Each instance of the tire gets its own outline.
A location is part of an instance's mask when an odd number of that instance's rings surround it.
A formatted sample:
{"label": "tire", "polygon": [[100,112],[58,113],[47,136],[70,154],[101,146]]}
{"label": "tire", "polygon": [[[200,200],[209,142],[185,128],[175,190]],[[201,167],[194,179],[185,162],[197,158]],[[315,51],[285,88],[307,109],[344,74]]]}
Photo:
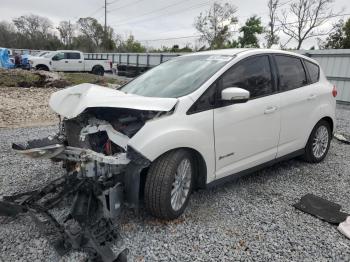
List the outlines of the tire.
{"label": "tire", "polygon": [[43,65],[40,65],[36,67],[36,71],[37,70],[49,71],[49,68],[47,66]]}
{"label": "tire", "polygon": [[104,71],[103,67],[99,66],[96,66],[92,69],[92,73],[96,75],[102,76],[104,75]]}
{"label": "tire", "polygon": [[[330,126],[328,122],[324,120],[321,120],[316,124],[311,133],[306,146],[305,148],[305,152],[303,156],[303,158],[306,162],[313,163],[318,163],[322,161],[326,156],[328,152],[330,146],[331,138],[331,130]],[[322,140],[320,136],[324,138],[324,143],[319,143],[323,145],[319,147],[319,151],[318,152],[315,148],[316,140]]]}
{"label": "tire", "polygon": [[[146,209],[155,217],[168,220],[177,218],[183,213],[188,203],[193,186],[194,176],[194,171],[193,158],[189,151],[182,149],[177,150],[165,154],[152,163],[147,175],[146,179],[144,197]],[[188,166],[189,174],[185,172],[187,174],[183,182],[178,182],[180,178],[175,174],[181,174],[181,172],[177,172],[179,168]],[[184,194],[181,198],[180,195],[175,193],[172,199],[172,192],[181,192]],[[175,188],[177,182],[178,188],[185,189],[182,191],[177,191]],[[175,181],[176,176],[178,180]],[[177,196],[181,199],[175,197]],[[178,202],[173,200],[178,200]]]}

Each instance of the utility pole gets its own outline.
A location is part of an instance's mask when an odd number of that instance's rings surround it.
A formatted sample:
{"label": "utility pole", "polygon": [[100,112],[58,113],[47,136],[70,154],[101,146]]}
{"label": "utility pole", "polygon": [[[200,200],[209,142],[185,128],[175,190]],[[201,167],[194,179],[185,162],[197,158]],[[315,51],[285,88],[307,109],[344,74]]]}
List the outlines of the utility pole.
{"label": "utility pole", "polygon": [[105,41],[104,42],[106,50],[107,48],[107,0],[105,0],[105,17],[104,32],[104,39]]}

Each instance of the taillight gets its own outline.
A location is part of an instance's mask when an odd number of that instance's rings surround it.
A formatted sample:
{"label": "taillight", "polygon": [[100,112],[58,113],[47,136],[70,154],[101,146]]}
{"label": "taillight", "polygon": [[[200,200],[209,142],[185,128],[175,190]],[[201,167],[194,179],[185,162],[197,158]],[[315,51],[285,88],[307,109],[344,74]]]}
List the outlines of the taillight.
{"label": "taillight", "polygon": [[337,90],[335,85],[334,84],[332,91],[333,98],[334,97],[338,96],[337,95]]}

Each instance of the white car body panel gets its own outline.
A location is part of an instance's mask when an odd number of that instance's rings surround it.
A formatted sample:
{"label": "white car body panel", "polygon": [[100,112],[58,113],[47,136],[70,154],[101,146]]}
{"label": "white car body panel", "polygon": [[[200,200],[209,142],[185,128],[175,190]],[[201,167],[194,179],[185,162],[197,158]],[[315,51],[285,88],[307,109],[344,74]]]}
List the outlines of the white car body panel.
{"label": "white car body panel", "polygon": [[236,104],[214,109],[214,120],[216,159],[216,178],[220,178],[246,169],[263,163],[272,160],[276,157],[280,130],[279,94],[272,95],[252,100],[241,104]]}
{"label": "white car body panel", "polygon": [[214,82],[230,67],[244,58],[257,54],[274,53],[291,55],[309,60],[316,64],[313,60],[301,55],[275,50],[249,49],[226,49],[190,54],[191,57],[202,54],[225,55],[232,55],[232,59],[197,89],[190,94],[179,98],[167,98],[145,97],[128,94],[119,91],[90,84],[84,84],[62,90],[53,94],[50,100],[50,105],[53,110],[64,117],[71,118],[76,117],[86,109],[94,107],[104,107],[125,108],[141,110],[162,111],[166,112],[174,109],[171,114],[160,116],[146,122],[144,126],[128,141],[128,145],[151,161],[155,160],[164,153],[177,148],[189,148],[198,152],[204,160],[207,168],[207,183],[262,164],[304,148],[311,132],[316,123],[324,117],[330,117],[335,124],[335,98],[331,96],[332,87],[320,70],[320,81],[314,84],[288,91],[273,94],[260,98],[252,99],[245,103],[216,108],[193,114],[187,114],[188,110],[207,89]]}
{"label": "white car body panel", "polygon": [[[281,105],[280,109],[281,115],[281,130],[277,158],[305,147],[309,136],[313,128],[318,121],[324,117],[331,117],[335,124],[335,109],[336,101],[331,95],[332,86],[325,78],[321,71],[320,77],[320,81],[316,83],[292,90],[280,94],[281,98]],[[328,89],[324,87],[328,85]]]}
{"label": "white car body panel", "polygon": [[64,117],[68,118],[72,118],[77,116],[88,108],[98,107],[127,108],[140,110],[161,111],[169,111],[174,107],[177,102],[177,98],[159,98],[138,96],[130,94],[126,94],[120,91],[113,89],[92,84],[82,84],[70,87],[54,93],[49,100],[49,104],[52,110]]}
{"label": "white car body panel", "polygon": [[184,97],[179,99],[180,100],[174,114],[164,117],[148,121],[143,128],[130,139],[128,145],[130,146],[152,161],[164,153],[174,149],[183,147],[196,150],[203,158],[206,164],[207,172],[207,182],[215,180],[215,161],[214,142],[213,119],[213,110],[209,110],[198,114],[183,116],[193,101],[187,97]]}

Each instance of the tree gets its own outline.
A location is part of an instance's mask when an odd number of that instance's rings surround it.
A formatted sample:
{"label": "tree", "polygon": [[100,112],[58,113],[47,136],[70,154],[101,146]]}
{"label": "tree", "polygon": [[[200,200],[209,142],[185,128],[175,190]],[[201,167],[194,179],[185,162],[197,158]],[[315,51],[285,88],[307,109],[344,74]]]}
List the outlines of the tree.
{"label": "tree", "polygon": [[59,31],[62,43],[66,46],[71,46],[72,42],[72,40],[75,34],[75,30],[76,26],[69,21],[61,21],[58,26],[57,29]]}
{"label": "tree", "polygon": [[314,37],[325,35],[329,33],[323,30],[318,30],[318,28],[326,23],[334,14],[331,4],[335,1],[333,0],[296,0],[289,4],[289,10],[283,10],[281,19],[279,19],[283,32],[292,39],[297,40],[297,49],[301,48],[303,42],[307,39]]}
{"label": "tree", "polygon": [[232,26],[237,23],[237,19],[235,16],[237,9],[236,7],[228,3],[222,4],[215,2],[213,6],[205,13],[201,13],[195,20],[194,26],[200,34],[200,40],[209,44],[210,49],[224,48],[225,44],[229,39],[232,34],[231,29]]}
{"label": "tree", "polygon": [[334,26],[334,31],[328,36],[325,42],[320,44],[320,47],[323,49],[328,49],[333,48],[338,49],[343,48],[344,34],[343,32],[344,22],[345,21],[341,20]]}
{"label": "tree", "polygon": [[46,36],[52,28],[52,22],[47,18],[35,15],[26,15],[13,19],[13,22],[19,32],[23,34],[28,35],[33,38],[34,38],[38,36]]}
{"label": "tree", "polygon": [[94,45],[98,48],[102,42],[104,37],[104,32],[103,27],[95,18],[89,17],[85,17],[87,18],[80,18],[77,23],[79,27],[80,32],[85,36],[93,41]]}
{"label": "tree", "polygon": [[56,49],[61,46],[61,43],[55,34],[51,31],[53,27],[52,22],[47,18],[35,15],[25,15],[17,18],[13,19],[13,23],[16,29],[15,45],[10,47],[22,48],[37,49]]}
{"label": "tree", "polygon": [[343,48],[346,49],[350,49],[350,19],[348,19],[343,28],[344,34]]}
{"label": "tree", "polygon": [[107,30],[105,35],[102,40],[102,44],[101,45],[105,51],[109,51],[117,49],[116,48],[116,43],[114,39],[115,38],[115,34],[113,28],[109,26],[107,26]]}
{"label": "tree", "polygon": [[333,48],[334,49],[345,49],[350,48],[350,20],[349,18],[345,24],[343,20],[341,20],[333,27],[335,28],[333,32],[327,37],[326,41],[320,44],[321,49],[322,48],[329,49]]}
{"label": "tree", "polygon": [[16,45],[16,33],[15,28],[12,23],[8,23],[8,22],[3,21],[1,22],[0,23],[0,46],[5,47],[12,47]]}
{"label": "tree", "polygon": [[146,52],[146,47],[144,46],[139,42],[135,40],[134,36],[130,34],[126,40],[124,41],[120,35],[118,35],[116,39],[117,43],[117,51],[122,52],[130,52],[141,53]]}
{"label": "tree", "polygon": [[243,35],[243,36],[238,38],[238,42],[241,48],[242,47],[253,47],[258,48],[259,46],[259,42],[257,36],[257,34],[262,34],[264,29],[262,25],[261,24],[261,18],[260,18],[256,16],[252,16],[246,21],[245,25],[241,27],[239,31],[244,34]]}
{"label": "tree", "polygon": [[269,16],[269,21],[267,29],[265,38],[267,42],[266,46],[267,48],[271,48],[272,45],[277,44],[278,44],[279,40],[279,36],[277,34],[279,30],[280,29],[276,26],[277,16],[277,10],[279,6],[279,1],[281,0],[269,0],[268,2]]}

